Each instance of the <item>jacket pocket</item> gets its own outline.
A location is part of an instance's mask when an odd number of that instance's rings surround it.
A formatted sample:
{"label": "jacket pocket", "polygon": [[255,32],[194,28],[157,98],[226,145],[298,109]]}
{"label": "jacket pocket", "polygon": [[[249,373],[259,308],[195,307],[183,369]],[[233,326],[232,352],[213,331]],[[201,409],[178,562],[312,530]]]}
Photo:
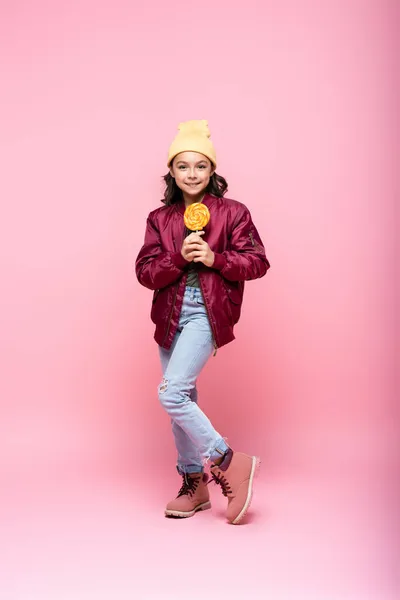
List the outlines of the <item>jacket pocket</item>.
{"label": "jacket pocket", "polygon": [[243,296],[242,291],[237,287],[230,286],[225,283],[223,285],[226,292],[227,297],[229,301],[228,304],[228,308],[230,313],[232,324],[233,326],[237,323],[240,317],[242,300]]}
{"label": "jacket pocket", "polygon": [[226,291],[229,299],[233,304],[237,305],[241,305],[242,301],[242,295],[240,291],[236,288],[232,288],[225,286]]}
{"label": "jacket pocket", "polygon": [[158,305],[156,304],[160,293],[160,289],[156,289],[158,290],[155,290],[153,295],[151,311],[150,315],[152,322],[156,324],[158,319],[157,318],[158,316],[156,310],[157,312]]}

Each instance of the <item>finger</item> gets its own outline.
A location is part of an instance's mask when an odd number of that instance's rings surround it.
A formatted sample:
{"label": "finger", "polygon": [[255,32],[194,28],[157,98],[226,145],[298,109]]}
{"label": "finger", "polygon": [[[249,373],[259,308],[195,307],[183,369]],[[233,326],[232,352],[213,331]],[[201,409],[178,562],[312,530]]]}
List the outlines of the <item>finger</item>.
{"label": "finger", "polygon": [[197,238],[199,239],[193,239],[186,242],[185,246],[186,248],[190,248],[199,247],[199,248],[204,246],[204,242],[202,242],[201,238]]}
{"label": "finger", "polygon": [[190,242],[188,243],[184,243],[183,247],[184,251],[186,251],[187,252],[192,250],[200,244],[197,242]]}
{"label": "finger", "polygon": [[194,243],[192,243],[187,246],[187,251],[192,251],[194,250],[199,251],[203,250],[203,246],[196,242]]}
{"label": "finger", "polygon": [[197,244],[203,247],[208,244],[206,242],[201,238],[196,238],[189,241],[188,244]]}

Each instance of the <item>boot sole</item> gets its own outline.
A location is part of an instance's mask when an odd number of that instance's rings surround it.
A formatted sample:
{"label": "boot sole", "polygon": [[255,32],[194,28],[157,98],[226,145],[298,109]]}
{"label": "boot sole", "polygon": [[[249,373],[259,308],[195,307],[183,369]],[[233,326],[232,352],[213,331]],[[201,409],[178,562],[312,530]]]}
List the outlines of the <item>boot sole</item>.
{"label": "boot sole", "polygon": [[170,516],[175,517],[186,518],[194,516],[195,513],[199,511],[203,511],[209,509],[211,509],[211,504],[210,502],[206,502],[197,506],[191,511],[186,512],[182,511],[169,510],[165,510],[165,516]]}
{"label": "boot sole", "polygon": [[249,482],[248,492],[247,496],[246,501],[242,509],[235,519],[230,522],[235,525],[239,523],[245,517],[248,510],[252,501],[253,493],[254,478],[258,475],[260,468],[261,463],[260,458],[253,456],[252,459],[252,467]]}

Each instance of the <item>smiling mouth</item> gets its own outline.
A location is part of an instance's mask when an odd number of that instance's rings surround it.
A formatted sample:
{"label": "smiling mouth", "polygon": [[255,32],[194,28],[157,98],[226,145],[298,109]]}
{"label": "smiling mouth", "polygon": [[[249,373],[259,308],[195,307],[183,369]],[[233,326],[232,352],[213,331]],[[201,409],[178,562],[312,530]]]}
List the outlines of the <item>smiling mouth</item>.
{"label": "smiling mouth", "polygon": [[188,183],[187,185],[190,187],[195,187],[201,183],[199,182],[195,183]]}

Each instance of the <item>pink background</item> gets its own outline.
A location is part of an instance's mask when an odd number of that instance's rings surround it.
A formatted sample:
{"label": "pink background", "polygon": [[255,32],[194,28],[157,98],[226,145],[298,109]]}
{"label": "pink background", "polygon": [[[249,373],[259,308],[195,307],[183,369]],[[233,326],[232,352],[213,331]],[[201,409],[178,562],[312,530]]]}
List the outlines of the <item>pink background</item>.
{"label": "pink background", "polygon": [[[134,2],[122,1],[24,2],[0,3],[0,190],[1,204],[0,469],[2,481],[1,596],[10,600],[90,600],[94,598],[172,598],[189,587],[192,597],[244,598],[389,599],[400,597],[398,553],[398,415],[395,364],[395,219],[398,87],[396,68],[398,3],[367,0],[249,2]],[[261,455],[264,462],[252,518],[246,527],[234,528],[224,524],[222,500],[213,489],[214,511],[183,522],[164,520],[163,506],[178,489],[173,440],[155,394],[161,373],[149,315],[151,294],[134,279],[133,263],[143,240],[145,217],[160,202],[167,149],[180,120],[207,118],[219,158],[218,172],[228,179],[230,196],[249,206],[272,264],[266,278],[247,285],[242,319],[236,329],[237,339],[211,360],[199,382],[202,406],[234,448]]]}

